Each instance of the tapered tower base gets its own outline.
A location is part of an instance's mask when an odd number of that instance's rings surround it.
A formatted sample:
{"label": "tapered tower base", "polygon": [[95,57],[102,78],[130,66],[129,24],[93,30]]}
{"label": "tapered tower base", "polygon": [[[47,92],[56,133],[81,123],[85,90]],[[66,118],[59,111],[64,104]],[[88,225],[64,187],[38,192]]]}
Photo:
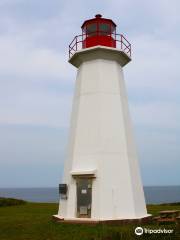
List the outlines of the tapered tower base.
{"label": "tapered tower base", "polygon": [[99,222],[106,221],[123,221],[135,219],[143,219],[148,217],[140,175],[136,150],[128,108],[128,104],[123,75],[123,66],[127,64],[131,59],[123,51],[109,47],[97,46],[77,51],[69,61],[69,62],[78,68],[72,114],[68,158],[65,163],[64,180],[68,187],[67,195],[61,199],[59,212],[57,218],[67,221],[72,221],[89,222],[95,221]]}

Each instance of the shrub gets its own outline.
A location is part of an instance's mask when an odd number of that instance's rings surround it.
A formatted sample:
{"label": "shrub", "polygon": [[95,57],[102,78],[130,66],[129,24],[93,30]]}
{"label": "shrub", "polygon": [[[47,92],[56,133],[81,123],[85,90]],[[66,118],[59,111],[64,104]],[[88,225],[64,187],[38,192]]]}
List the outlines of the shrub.
{"label": "shrub", "polygon": [[0,197],[0,207],[9,206],[11,206],[22,205],[26,203],[26,201],[18,199],[8,198],[4,198]]}

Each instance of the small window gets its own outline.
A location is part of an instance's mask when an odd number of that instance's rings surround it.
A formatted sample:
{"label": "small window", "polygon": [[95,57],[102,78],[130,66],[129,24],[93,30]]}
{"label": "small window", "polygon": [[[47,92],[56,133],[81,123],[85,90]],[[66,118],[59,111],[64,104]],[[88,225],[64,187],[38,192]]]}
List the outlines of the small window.
{"label": "small window", "polygon": [[99,25],[99,34],[102,35],[110,35],[111,33],[110,24],[102,23]]}
{"label": "small window", "polygon": [[86,34],[89,36],[93,36],[97,35],[97,24],[89,24],[88,26],[87,24],[86,30]]}

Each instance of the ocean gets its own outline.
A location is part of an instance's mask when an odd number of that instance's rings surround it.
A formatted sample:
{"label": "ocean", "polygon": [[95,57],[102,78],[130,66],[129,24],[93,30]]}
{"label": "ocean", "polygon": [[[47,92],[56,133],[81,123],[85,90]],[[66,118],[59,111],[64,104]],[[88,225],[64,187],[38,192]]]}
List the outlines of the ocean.
{"label": "ocean", "polygon": [[[58,188],[52,187],[48,187],[50,188],[0,188],[0,197],[8,197],[22,199],[27,201],[36,202],[43,202],[56,203],[59,201],[59,197]],[[145,189],[144,190],[146,202],[148,204],[169,203],[176,202],[180,202],[180,186],[147,186],[143,188]]]}

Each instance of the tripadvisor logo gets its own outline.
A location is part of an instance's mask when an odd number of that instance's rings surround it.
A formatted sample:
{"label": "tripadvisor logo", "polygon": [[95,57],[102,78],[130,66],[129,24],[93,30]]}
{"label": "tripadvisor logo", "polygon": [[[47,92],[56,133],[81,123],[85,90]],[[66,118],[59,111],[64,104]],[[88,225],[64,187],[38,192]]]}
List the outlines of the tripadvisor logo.
{"label": "tripadvisor logo", "polygon": [[138,235],[142,235],[143,233],[143,228],[141,227],[137,227],[135,230],[135,234]]}
{"label": "tripadvisor logo", "polygon": [[162,229],[153,229],[138,227],[136,227],[135,232],[136,235],[142,235],[143,233],[146,234],[171,234],[175,231],[172,229],[164,229],[166,228]]}

